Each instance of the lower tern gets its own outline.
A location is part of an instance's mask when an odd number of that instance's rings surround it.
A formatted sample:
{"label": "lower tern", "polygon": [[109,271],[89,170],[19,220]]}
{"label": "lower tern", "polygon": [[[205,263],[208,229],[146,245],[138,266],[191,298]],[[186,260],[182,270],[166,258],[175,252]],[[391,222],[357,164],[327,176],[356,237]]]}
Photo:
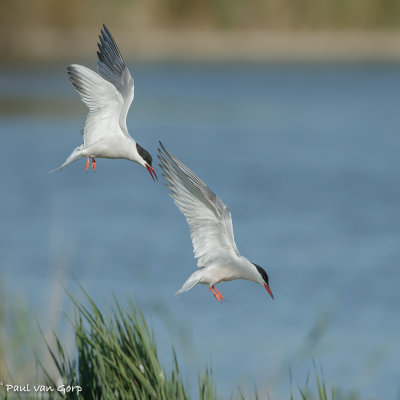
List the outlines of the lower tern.
{"label": "lower tern", "polygon": [[83,144],[75,148],[65,162],[59,167],[51,172],[61,169],[82,157],[86,157],[85,169],[88,170],[90,163],[88,159],[92,158],[92,169],[96,170],[96,158],[126,159],[138,163],[147,169],[153,179],[157,178],[152,165],[152,158],[148,151],[141,147],[131,136],[128,132],[126,121],[127,114],[134,97],[134,81],[109,30],[104,24],[99,37],[98,50],[97,73],[86,67],[74,64],[67,67],[69,78],[89,110],[83,132]]}
{"label": "lower tern", "polygon": [[197,265],[199,269],[190,276],[176,294],[178,295],[189,290],[198,284],[206,284],[219,303],[225,299],[215,285],[221,282],[237,279],[246,279],[262,285],[273,299],[274,297],[269,286],[269,277],[265,270],[256,264],[251,263],[248,259],[240,255],[235,243],[230,209],[209,189],[205,183],[177,158],[166,149],[160,141],[161,148],[158,149],[158,156],[163,173],[170,195],[179,209],[184,214],[190,229],[190,234],[193,245],[194,256],[198,261]]}

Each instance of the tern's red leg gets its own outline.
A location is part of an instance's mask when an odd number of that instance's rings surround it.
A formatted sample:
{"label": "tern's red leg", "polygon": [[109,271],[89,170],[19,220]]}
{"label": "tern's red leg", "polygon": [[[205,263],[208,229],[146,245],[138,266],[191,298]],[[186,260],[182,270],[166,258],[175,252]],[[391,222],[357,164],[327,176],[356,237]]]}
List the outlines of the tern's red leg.
{"label": "tern's red leg", "polygon": [[213,293],[218,302],[221,302],[221,297],[223,301],[223,298],[219,291],[214,288],[214,286],[209,286],[209,290]]}
{"label": "tern's red leg", "polygon": [[214,287],[213,286],[209,286],[209,289],[213,294],[217,300],[218,302],[222,302],[221,301],[218,296],[216,292],[215,291]]}
{"label": "tern's red leg", "polygon": [[96,162],[94,158],[92,158],[92,167],[93,171],[96,171]]}
{"label": "tern's red leg", "polygon": [[215,287],[213,287],[215,291],[221,300],[224,300],[224,298],[220,292],[219,293],[219,289],[218,291]]}
{"label": "tern's red leg", "polygon": [[89,167],[89,158],[87,155],[87,160],[85,166],[85,170],[88,171]]}

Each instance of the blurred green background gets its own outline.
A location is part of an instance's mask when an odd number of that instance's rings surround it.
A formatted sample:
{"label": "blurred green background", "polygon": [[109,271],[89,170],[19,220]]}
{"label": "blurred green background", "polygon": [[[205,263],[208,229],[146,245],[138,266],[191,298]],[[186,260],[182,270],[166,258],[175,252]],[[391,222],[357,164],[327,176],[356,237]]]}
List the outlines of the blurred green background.
{"label": "blurred green background", "polygon": [[288,59],[398,59],[400,52],[399,40],[400,12],[400,0],[248,0],[150,0],[86,1],[22,0],[8,1],[2,0],[0,18],[0,57],[3,62],[44,61],[55,61],[69,59],[71,54],[83,56],[88,56],[100,26],[104,21],[118,38],[119,45],[125,49],[124,54],[135,53],[136,59],[187,59]]}

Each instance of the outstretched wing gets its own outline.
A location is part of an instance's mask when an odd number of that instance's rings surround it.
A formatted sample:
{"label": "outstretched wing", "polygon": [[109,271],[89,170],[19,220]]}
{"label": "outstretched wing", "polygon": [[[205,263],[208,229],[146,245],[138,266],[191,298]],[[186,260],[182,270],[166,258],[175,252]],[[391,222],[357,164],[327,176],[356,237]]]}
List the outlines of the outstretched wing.
{"label": "outstretched wing", "polygon": [[82,100],[87,106],[89,110],[83,134],[85,147],[95,144],[98,140],[107,135],[120,131],[119,126],[119,118],[124,102],[120,93],[113,84],[103,78],[95,72],[83,66],[74,64],[67,67],[68,74],[71,81],[80,95]]}
{"label": "outstretched wing", "polygon": [[121,95],[123,100],[123,105],[119,117],[119,121],[121,128],[125,134],[129,136],[126,124],[126,118],[131,104],[134,97],[134,82],[128,69],[125,64],[114,39],[104,23],[99,37],[100,43],[98,43],[99,52],[97,52],[98,58],[97,66],[99,74],[110,83],[112,83]]}
{"label": "outstretched wing", "polygon": [[161,163],[160,166],[164,171],[163,175],[168,182],[167,186],[170,191],[170,195],[180,210],[185,216],[189,226],[194,250],[194,255],[198,260],[198,267],[206,266],[216,261],[223,261],[233,256],[240,256],[234,240],[230,209],[208,188],[204,182],[200,179],[178,159],[165,149],[160,141],[161,148],[158,156]]}

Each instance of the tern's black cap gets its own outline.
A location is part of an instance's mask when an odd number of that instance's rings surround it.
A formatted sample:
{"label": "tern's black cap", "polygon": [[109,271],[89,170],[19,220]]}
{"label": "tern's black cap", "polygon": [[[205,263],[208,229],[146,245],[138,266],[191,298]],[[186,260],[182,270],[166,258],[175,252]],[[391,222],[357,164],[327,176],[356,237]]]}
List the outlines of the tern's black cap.
{"label": "tern's black cap", "polygon": [[268,286],[269,283],[269,279],[268,275],[264,269],[258,265],[253,263],[254,267],[255,266],[262,277],[264,281]]}
{"label": "tern's black cap", "polygon": [[152,157],[148,151],[143,148],[137,143],[136,142],[136,147],[139,154],[145,161],[149,166],[152,166]]}

